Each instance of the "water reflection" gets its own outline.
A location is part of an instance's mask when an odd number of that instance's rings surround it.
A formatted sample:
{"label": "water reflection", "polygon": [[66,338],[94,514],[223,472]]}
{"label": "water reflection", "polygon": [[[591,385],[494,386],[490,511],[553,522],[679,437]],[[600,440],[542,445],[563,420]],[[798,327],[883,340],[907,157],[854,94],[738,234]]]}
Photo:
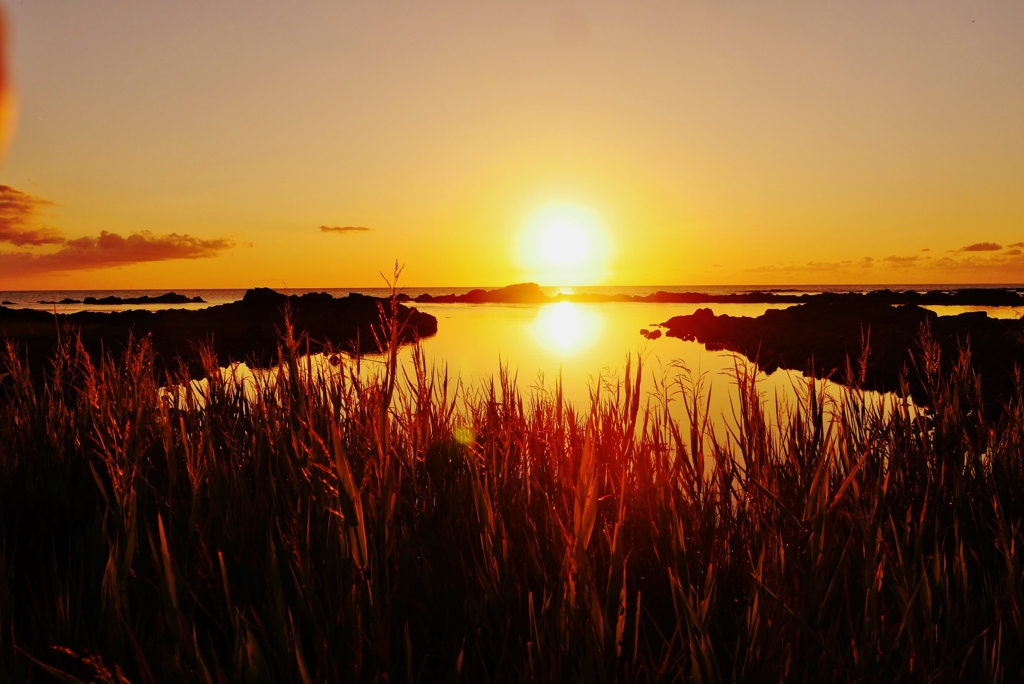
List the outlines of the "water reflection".
{"label": "water reflection", "polygon": [[954,316],[966,313],[971,313],[984,312],[989,318],[1002,319],[1019,319],[1022,315],[1022,310],[1014,307],[984,306],[940,305],[927,305],[922,308],[932,310],[940,316]]}
{"label": "water reflection", "polygon": [[586,307],[567,302],[542,306],[533,325],[533,331],[536,338],[544,347],[562,356],[573,355],[592,345],[599,337],[604,326],[604,318],[592,307]]}
{"label": "water reflection", "polygon": [[[597,382],[613,387],[622,379],[626,355],[644,359],[640,408],[650,405],[667,408],[686,434],[690,423],[682,399],[695,380],[704,377],[704,391],[711,394],[708,410],[715,433],[721,440],[738,429],[735,411],[739,401],[735,380],[736,370],[754,372],[749,361],[725,352],[708,352],[701,344],[665,337],[650,342],[639,335],[640,328],[651,328],[673,316],[691,313],[701,305],[614,303],[600,304],[559,303],[541,306],[523,305],[426,305],[418,307],[438,317],[439,334],[421,342],[427,363],[461,384],[470,397],[504,367],[527,400],[536,391],[550,391],[558,382],[566,400],[585,412]],[[793,406],[808,384],[799,372],[781,370],[769,375],[756,372],[761,402],[770,421],[776,414],[775,405]],[[255,393],[260,382],[266,383],[277,371],[258,370],[254,372],[241,364],[223,370],[224,379],[239,378],[247,393]],[[354,360],[347,359],[337,368],[319,354],[310,361],[314,374],[350,374]],[[775,305],[715,305],[716,313],[757,316]],[[816,381],[815,386],[832,401],[838,402],[846,391],[838,385]],[[360,367],[363,376],[381,372],[381,358],[363,357]],[[410,366],[412,349],[405,346],[398,357],[411,378],[416,377]],[[461,426],[454,437],[461,441],[472,441],[473,435],[468,426]]]}

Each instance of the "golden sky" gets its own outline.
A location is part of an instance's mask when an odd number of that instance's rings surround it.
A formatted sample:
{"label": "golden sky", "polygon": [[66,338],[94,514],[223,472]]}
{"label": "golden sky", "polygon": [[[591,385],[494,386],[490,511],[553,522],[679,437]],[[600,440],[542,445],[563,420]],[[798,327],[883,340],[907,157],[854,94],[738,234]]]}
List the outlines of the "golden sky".
{"label": "golden sky", "polygon": [[409,2],[222,0],[34,0],[6,3],[11,69],[19,106],[17,128],[0,172],[0,289],[378,286],[396,258],[407,265],[402,279],[409,286],[497,286],[533,278],[560,285],[558,272],[538,271],[523,254],[530,221],[547,207],[569,207],[599,227],[602,261],[588,272],[566,271],[562,277],[606,284],[718,284],[1024,282],[1024,65],[1024,2],[876,1],[683,2],[438,0]]}

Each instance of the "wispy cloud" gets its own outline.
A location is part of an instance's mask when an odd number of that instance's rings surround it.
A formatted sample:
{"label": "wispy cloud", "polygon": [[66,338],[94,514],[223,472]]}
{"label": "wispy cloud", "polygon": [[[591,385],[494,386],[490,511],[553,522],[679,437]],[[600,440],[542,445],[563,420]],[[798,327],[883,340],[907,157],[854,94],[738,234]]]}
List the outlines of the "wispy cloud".
{"label": "wispy cloud", "polygon": [[855,263],[852,259],[832,262],[826,261],[811,261],[801,264],[778,262],[773,264],[745,269],[746,272],[761,273],[807,273],[830,272],[848,269],[854,266],[865,268],[872,266],[874,260],[870,257],[865,257]]}
{"label": "wispy cloud", "polygon": [[48,227],[37,227],[36,225],[40,211],[53,203],[5,185],[0,185],[0,243],[8,243],[18,246],[37,246],[63,243],[64,239],[56,229]]}
{"label": "wispy cloud", "polygon": [[930,257],[921,257],[916,255],[912,256],[906,256],[890,255],[882,260],[889,265],[898,268],[904,268],[917,265],[930,259]]}
{"label": "wispy cloud", "polygon": [[960,252],[992,252],[1002,250],[1002,245],[994,242],[977,242],[979,243],[974,243],[953,251]]}
{"label": "wispy cloud", "polygon": [[89,270],[140,263],[153,262],[177,259],[194,259],[209,258],[235,246],[235,242],[227,238],[204,239],[185,234],[172,233],[163,235],[144,230],[124,237],[116,233],[104,231],[97,237],[85,237],[66,241],[61,249],[53,253],[37,254],[28,251],[0,253],[0,275],[10,277],[58,272]]}
{"label": "wispy cloud", "polygon": [[964,276],[976,279],[990,275],[990,282],[1024,281],[1024,242],[1017,242],[1006,245],[989,241],[970,244],[959,248],[946,250],[945,255],[931,255],[932,248],[922,248],[915,254],[894,254],[880,258],[865,256],[858,260],[820,261],[810,261],[803,263],[781,262],[745,269],[745,271],[755,273],[806,274],[827,272],[848,273],[853,274],[859,269],[877,268],[881,270],[918,271],[931,277],[954,279]]}
{"label": "wispy cloud", "polygon": [[[902,269],[913,269],[930,272],[940,272],[942,277],[950,279],[959,277],[957,274],[975,277],[980,273],[991,277],[991,282],[996,282],[1012,280],[1017,281],[1024,279],[1024,249],[1014,247],[1010,249],[966,249],[950,250],[951,254],[937,258],[914,256],[889,256],[882,260],[888,267]],[[992,243],[978,243],[983,245]]]}
{"label": "wispy cloud", "polygon": [[340,234],[353,233],[374,232],[373,228],[358,226],[332,226],[320,225],[319,230],[326,233],[338,233]]}

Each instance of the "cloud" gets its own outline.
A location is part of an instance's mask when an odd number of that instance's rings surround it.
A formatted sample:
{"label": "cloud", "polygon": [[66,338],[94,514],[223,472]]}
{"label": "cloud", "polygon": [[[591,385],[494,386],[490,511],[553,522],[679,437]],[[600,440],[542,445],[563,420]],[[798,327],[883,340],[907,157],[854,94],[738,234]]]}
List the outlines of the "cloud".
{"label": "cloud", "polygon": [[972,278],[984,277],[987,282],[1018,282],[1024,279],[1024,250],[1015,248],[1010,250],[967,253],[961,256],[944,256],[938,259],[926,260],[904,264],[913,267],[941,273],[940,277],[949,280],[965,275]]}
{"label": "cloud", "polygon": [[[812,261],[801,264],[797,264],[778,262],[774,264],[745,269],[748,272],[767,273],[786,272],[784,273],[803,272],[825,272],[845,269],[850,267],[855,263],[851,260],[844,260],[836,262]],[[859,262],[862,266],[865,262]]]}
{"label": "cloud", "polygon": [[133,264],[178,259],[194,259],[209,258],[235,246],[235,241],[226,238],[204,239],[185,234],[172,233],[163,235],[144,230],[124,237],[118,234],[104,231],[97,237],[85,237],[66,241],[61,249],[53,253],[35,254],[27,251],[0,253],[0,272],[5,276],[11,276],[96,269]]}
{"label": "cloud", "polygon": [[[903,268],[920,264],[923,261],[921,257],[917,256],[901,256],[891,255],[883,259],[888,265],[899,268]],[[926,257],[923,259],[927,259],[930,257]]]}
{"label": "cloud", "polygon": [[856,273],[855,269],[873,269],[907,271],[918,271],[919,275],[914,277],[941,278],[949,282],[968,282],[968,280],[957,281],[956,278],[967,277],[972,282],[1024,282],[1024,242],[1017,242],[1004,246],[993,242],[979,242],[957,249],[947,250],[946,254],[933,256],[928,248],[921,249],[916,255],[892,255],[881,258],[866,256],[858,260],[824,261],[811,261],[800,264],[782,261],[767,265],[745,269],[746,272],[776,274],[807,274],[827,272],[842,273]]}
{"label": "cloud", "polygon": [[358,226],[332,226],[320,225],[319,230],[326,233],[334,233],[345,234],[350,233],[373,232],[373,228]]}
{"label": "cloud", "polygon": [[64,239],[57,230],[49,227],[38,228],[34,225],[41,210],[53,203],[5,185],[0,185],[0,243],[8,243],[18,246],[37,246],[63,243]]}
{"label": "cloud", "polygon": [[992,242],[978,242],[953,251],[962,252],[987,252],[998,251],[1002,249],[1002,245]]}
{"label": "cloud", "polygon": [[[0,252],[0,277],[5,279],[33,274],[88,270],[175,259],[191,259],[210,258],[236,245],[234,240],[227,238],[204,239],[185,234],[157,234],[146,230],[124,236],[103,230],[98,237],[65,238],[59,230],[48,226],[40,227],[36,225],[40,212],[54,203],[4,185],[0,185],[0,242],[31,249],[16,251]],[[44,247],[60,245],[57,251],[35,251],[30,248]]]}

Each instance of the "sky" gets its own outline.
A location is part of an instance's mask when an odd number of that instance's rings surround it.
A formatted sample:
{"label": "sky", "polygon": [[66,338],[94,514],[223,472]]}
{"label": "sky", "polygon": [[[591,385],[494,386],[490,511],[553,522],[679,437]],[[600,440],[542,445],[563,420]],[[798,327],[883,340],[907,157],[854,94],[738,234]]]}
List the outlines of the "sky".
{"label": "sky", "polygon": [[[378,286],[399,260],[406,286],[499,286],[531,279],[549,285],[920,283],[1024,283],[1024,3],[1015,1],[725,1],[416,0],[371,2],[236,0],[5,0],[8,64],[17,105],[16,122],[0,172],[0,289],[70,289]],[[538,216],[578,222],[552,240],[537,235]]]}

